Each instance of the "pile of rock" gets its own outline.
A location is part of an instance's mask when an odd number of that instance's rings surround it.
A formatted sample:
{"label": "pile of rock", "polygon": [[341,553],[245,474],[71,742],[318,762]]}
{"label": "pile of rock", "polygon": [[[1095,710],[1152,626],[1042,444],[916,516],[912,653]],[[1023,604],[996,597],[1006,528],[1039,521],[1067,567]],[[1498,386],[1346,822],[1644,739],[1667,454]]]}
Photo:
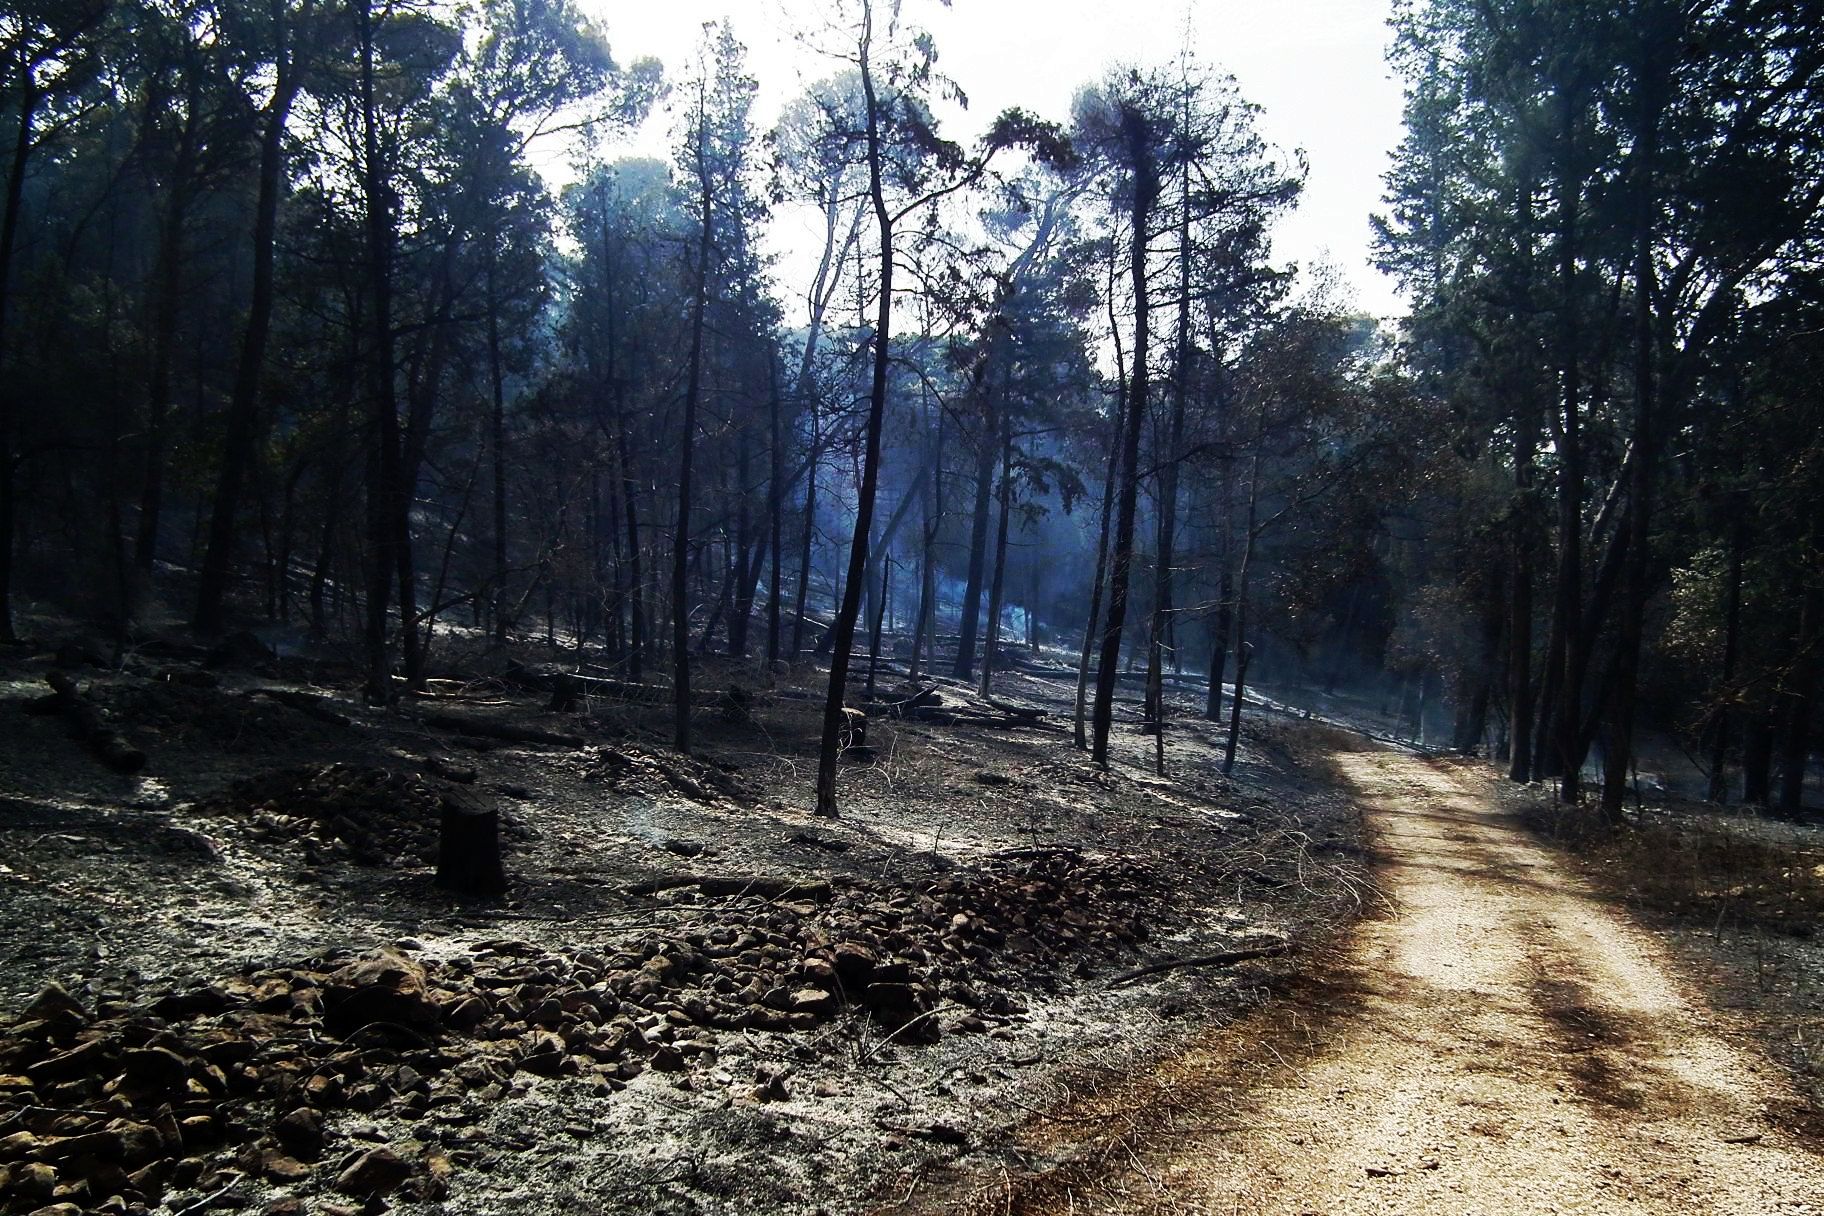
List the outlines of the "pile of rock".
{"label": "pile of rock", "polygon": [[47,988],[0,1037],[0,1200],[9,1211],[54,1214],[142,1212],[175,1189],[224,1194],[247,1178],[299,1184],[329,1165],[336,1189],[361,1196],[407,1184],[421,1198],[439,1197],[450,1163],[435,1147],[416,1150],[409,1159],[387,1150],[405,1169],[382,1177],[368,1151],[328,1162],[324,1113],[340,1104],[373,1110],[390,1103],[428,1103],[426,1075],[443,1072],[457,1058],[437,1047],[439,1011],[419,967],[395,955],[383,955],[327,971],[290,968],[263,971],[175,994],[135,1010],[101,1002],[93,1013],[59,987]]}
{"label": "pile of rock", "polygon": [[[1056,988],[1063,966],[1126,953],[1147,930],[1131,916],[1152,876],[1130,862],[1056,850],[1010,858],[911,888],[836,887],[822,901],[673,893],[690,918],[673,929],[594,948],[543,949],[515,940],[489,940],[445,961],[412,958],[411,943],[362,957],[343,953],[240,974],[138,1006],[101,1002],[92,1012],[59,988],[49,989],[0,1034],[0,1198],[9,1211],[124,1216],[182,1188],[186,1204],[253,1180],[362,1198],[399,1191],[419,1198],[440,1198],[453,1168],[486,1160],[481,1115],[515,1091],[517,1073],[573,1078],[605,1097],[647,1069],[677,1072],[714,1065],[722,1031],[806,1031],[846,1016],[896,1042],[928,1041],[945,1032],[1012,1034],[1033,988]],[[327,1114],[393,1115],[415,1128],[406,1142],[338,1148]],[[763,1080],[747,1097],[777,1099],[780,1085]]]}

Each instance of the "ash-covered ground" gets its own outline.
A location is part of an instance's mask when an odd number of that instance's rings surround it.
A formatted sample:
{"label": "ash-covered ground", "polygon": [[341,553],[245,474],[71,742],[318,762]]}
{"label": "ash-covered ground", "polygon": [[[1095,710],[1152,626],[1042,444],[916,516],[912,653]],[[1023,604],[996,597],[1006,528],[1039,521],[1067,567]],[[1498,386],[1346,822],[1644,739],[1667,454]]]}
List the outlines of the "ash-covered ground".
{"label": "ash-covered ground", "polygon": [[[80,647],[0,658],[0,1206],[12,1212],[843,1212],[894,1204],[932,1170],[993,1153],[1006,1129],[1063,1099],[1074,1078],[1122,1068],[1260,1001],[1277,960],[1120,977],[1160,962],[1319,939],[1359,910],[1367,886],[1358,815],[1325,778],[1319,726],[1250,713],[1234,778],[1219,776],[1221,730],[1196,718],[1195,689],[1174,709],[1162,779],[1124,701],[1111,772],[1097,772],[1069,738],[1074,672],[1048,654],[997,677],[995,705],[936,680],[945,712],[896,720],[880,708],[912,691],[884,676],[863,746],[845,758],[840,821],[809,815],[823,673],[705,661],[694,755],[671,752],[664,692],[584,696],[575,713],[549,713],[538,683],[496,656],[383,710],[361,706],[353,673],[332,664],[147,646],[119,668],[86,664]],[[510,892],[499,902],[455,899],[432,882],[443,806],[497,809]],[[142,773],[115,775],[52,714],[22,712],[66,669],[83,697],[150,758]],[[535,743],[478,738],[463,722],[504,724],[549,737]]]}

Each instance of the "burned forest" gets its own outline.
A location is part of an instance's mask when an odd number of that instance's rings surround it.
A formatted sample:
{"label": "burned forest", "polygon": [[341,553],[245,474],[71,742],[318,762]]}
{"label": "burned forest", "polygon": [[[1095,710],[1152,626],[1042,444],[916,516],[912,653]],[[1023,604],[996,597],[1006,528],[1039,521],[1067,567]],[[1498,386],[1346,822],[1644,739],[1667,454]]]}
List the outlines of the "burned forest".
{"label": "burned forest", "polygon": [[696,0],[648,9],[581,0],[7,0],[0,27],[0,1214],[55,1216],[677,1213],[1454,1212],[1805,1213],[1824,1203],[1824,4],[1814,0],[1315,0],[1097,4],[1089,0]]}

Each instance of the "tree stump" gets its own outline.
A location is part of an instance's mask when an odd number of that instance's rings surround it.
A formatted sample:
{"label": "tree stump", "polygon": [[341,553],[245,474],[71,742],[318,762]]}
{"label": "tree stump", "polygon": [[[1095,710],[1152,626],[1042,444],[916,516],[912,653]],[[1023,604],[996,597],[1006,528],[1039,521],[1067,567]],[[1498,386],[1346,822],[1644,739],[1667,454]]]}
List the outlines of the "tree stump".
{"label": "tree stump", "polygon": [[559,674],[553,678],[551,698],[547,705],[547,712],[562,713],[570,713],[579,711],[583,685],[582,681],[570,674]]}
{"label": "tree stump", "polygon": [[723,719],[731,724],[745,725],[752,723],[752,695],[740,685],[731,684],[720,700],[720,706]]}
{"label": "tree stump", "polygon": [[507,884],[501,855],[498,808],[484,806],[446,794],[443,799],[436,885],[458,894],[495,899],[506,892]]}
{"label": "tree stump", "polygon": [[845,706],[842,710],[843,719],[839,732],[839,748],[845,751],[865,745],[867,732],[867,716],[862,710]]}

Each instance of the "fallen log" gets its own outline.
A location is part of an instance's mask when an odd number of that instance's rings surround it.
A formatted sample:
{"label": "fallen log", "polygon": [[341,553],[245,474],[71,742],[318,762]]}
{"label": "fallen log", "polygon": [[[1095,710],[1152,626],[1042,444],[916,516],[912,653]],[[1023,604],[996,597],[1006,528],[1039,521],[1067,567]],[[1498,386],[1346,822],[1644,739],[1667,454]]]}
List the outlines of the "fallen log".
{"label": "fallen log", "polygon": [[1021,719],[1035,721],[1046,717],[1046,711],[1035,707],[1018,706],[989,697],[983,697],[983,702],[990,707],[1004,714]]}
{"label": "fallen log", "polygon": [[1060,732],[1064,729],[1061,725],[1049,722],[1040,717],[1012,715],[967,706],[920,708],[902,715],[905,720],[934,725],[959,726],[976,726],[995,729],[1032,729]]}
{"label": "fallen log", "polygon": [[910,695],[897,700],[878,700],[867,702],[865,708],[872,712],[879,712],[890,718],[898,718],[911,715],[922,709],[935,708],[943,703],[936,684],[932,684],[917,690]]}
{"label": "fallen log", "polygon": [[1108,986],[1113,987],[1152,975],[1180,969],[1229,966],[1249,961],[1282,955],[1290,951],[1290,943],[1281,941],[1258,947],[1242,949],[1210,955],[1164,961],[1118,974],[1108,981]]}
{"label": "fallen log", "polygon": [[317,695],[294,690],[274,688],[256,689],[257,694],[301,712],[320,721],[345,728],[352,724],[352,719],[346,714],[334,708],[329,699]]}
{"label": "fallen log", "polygon": [[720,897],[725,896],[756,895],[770,900],[789,898],[817,901],[828,899],[832,893],[831,883],[820,880],[806,881],[758,876],[722,876],[684,875],[653,880],[624,888],[629,895],[653,895],[681,887],[696,886],[706,895]]}
{"label": "fallen log", "polygon": [[670,690],[663,686],[631,682],[623,679],[589,674],[578,671],[555,671],[511,663],[500,678],[504,682],[530,692],[551,694],[548,708],[553,712],[574,712],[582,696],[595,696],[623,700],[659,702],[669,698]]}
{"label": "fallen log", "polygon": [[453,714],[425,714],[420,719],[425,725],[469,737],[572,749],[579,749],[585,745],[585,740],[579,735],[553,732]]}
{"label": "fallen log", "polygon": [[818,836],[809,832],[800,831],[790,837],[788,843],[801,844],[834,852],[847,852],[852,846],[850,841]]}
{"label": "fallen log", "polygon": [[80,694],[73,678],[60,669],[47,672],[46,680],[53,690],[51,695],[27,704],[27,712],[61,715],[72,738],[86,744],[103,764],[115,772],[127,775],[138,773],[147,764],[147,755],[109,726],[101,710]]}

